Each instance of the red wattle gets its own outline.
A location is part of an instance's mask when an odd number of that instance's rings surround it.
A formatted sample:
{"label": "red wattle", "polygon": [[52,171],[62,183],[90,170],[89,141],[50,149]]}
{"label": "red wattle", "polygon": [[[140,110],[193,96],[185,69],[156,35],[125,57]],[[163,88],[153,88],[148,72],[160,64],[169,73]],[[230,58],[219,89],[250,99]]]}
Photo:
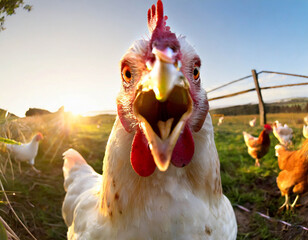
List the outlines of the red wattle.
{"label": "red wattle", "polygon": [[174,166],[179,167],[183,167],[189,164],[194,154],[194,142],[191,131],[188,127],[187,125],[186,125],[176,144],[172,155],[171,162]]}
{"label": "red wattle", "polygon": [[138,126],[134,137],[132,145],[131,154],[131,164],[136,173],[141,176],[144,177],[150,176],[155,170],[157,168],[150,150],[148,146],[148,142],[145,136]]}

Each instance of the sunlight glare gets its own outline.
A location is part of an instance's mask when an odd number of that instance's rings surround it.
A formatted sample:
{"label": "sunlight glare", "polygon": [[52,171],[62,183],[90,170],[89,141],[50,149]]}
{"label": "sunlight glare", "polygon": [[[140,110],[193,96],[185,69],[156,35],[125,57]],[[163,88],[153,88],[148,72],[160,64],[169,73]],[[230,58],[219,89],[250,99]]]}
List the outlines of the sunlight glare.
{"label": "sunlight glare", "polygon": [[70,112],[75,115],[85,115],[90,110],[89,107],[90,104],[86,102],[85,102],[83,98],[73,97],[71,97],[67,99],[66,100],[63,104],[65,113],[66,112]]}

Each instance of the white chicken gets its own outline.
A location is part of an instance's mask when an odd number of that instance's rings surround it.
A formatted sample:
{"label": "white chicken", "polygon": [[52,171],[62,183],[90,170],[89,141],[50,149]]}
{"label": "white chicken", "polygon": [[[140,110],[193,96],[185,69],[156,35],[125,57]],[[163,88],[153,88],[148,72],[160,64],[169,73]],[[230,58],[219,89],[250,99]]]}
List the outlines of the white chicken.
{"label": "white chicken", "polygon": [[21,173],[20,162],[28,162],[31,166],[34,171],[38,173],[41,172],[34,167],[35,162],[35,158],[37,155],[39,146],[39,142],[43,139],[43,135],[41,133],[37,133],[32,139],[29,143],[25,143],[20,145],[14,144],[6,144],[6,147],[14,159],[18,162],[20,171]]}
{"label": "white chicken", "polygon": [[64,187],[67,192],[63,203],[62,214],[68,227],[67,239],[119,239],[123,240],[130,239],[138,240],[149,239],[225,239],[236,239],[237,229],[234,211],[228,199],[223,195],[220,174],[220,164],[214,140],[213,126],[208,110],[207,96],[200,83],[199,69],[201,65],[200,59],[193,48],[187,43],[184,37],[177,37],[166,25],[162,2],[158,0],[157,7],[153,6],[148,12],[148,24],[151,35],[150,40],[138,40],[121,60],[122,88],[117,99],[118,114],[107,144],[104,159],[102,176],[94,171],[77,151],[71,149],[64,153]]}
{"label": "white chicken", "polygon": [[283,125],[276,120],[274,124],[273,125],[273,133],[276,138],[277,138],[281,145],[282,145],[287,147],[292,144],[292,142],[291,140],[293,136],[293,132],[292,128],[288,127],[288,125],[286,124]]}
{"label": "white chicken", "polygon": [[249,125],[252,127],[254,127],[256,124],[256,117],[253,118],[253,119],[249,121]]}
{"label": "white chicken", "polygon": [[303,128],[303,135],[307,140],[308,138],[308,125],[304,125]]}
{"label": "white chicken", "polygon": [[223,123],[224,119],[224,117],[223,116],[219,118],[217,125],[219,126]]}

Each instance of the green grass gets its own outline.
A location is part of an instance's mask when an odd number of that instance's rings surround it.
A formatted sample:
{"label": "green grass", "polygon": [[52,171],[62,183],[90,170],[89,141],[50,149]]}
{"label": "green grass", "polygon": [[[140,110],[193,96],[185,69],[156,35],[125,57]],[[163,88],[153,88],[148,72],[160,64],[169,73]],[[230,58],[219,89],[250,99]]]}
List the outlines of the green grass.
{"label": "green grass", "polygon": [[[36,168],[42,171],[40,175],[33,173],[27,164],[22,164],[22,173],[20,174],[16,163],[10,159],[8,154],[0,147],[0,171],[1,179],[11,204],[18,216],[37,239],[65,239],[67,229],[62,219],[61,208],[64,196],[62,169],[62,153],[69,148],[74,148],[80,152],[97,172],[102,173],[102,161],[104,156],[105,148],[115,117],[107,115],[103,116],[75,118],[71,115],[59,113],[37,117],[30,117],[22,119],[0,117],[0,137],[10,138],[22,142],[29,140],[38,131],[42,132],[44,139],[41,143],[38,155],[36,159]],[[308,225],[305,208],[296,209],[294,213],[278,213],[277,211],[284,201],[276,184],[276,178],[279,172],[274,146],[279,142],[271,134],[271,147],[269,153],[262,159],[260,168],[254,166],[254,160],[248,155],[241,131],[246,131],[257,136],[262,129],[261,125],[251,129],[247,122],[255,116],[238,116],[236,117],[226,117],[222,126],[217,126],[218,117],[213,117],[213,123],[215,130],[215,140],[221,163],[221,175],[224,194],[228,197],[233,204],[240,204],[251,210],[251,213],[245,213],[235,207],[237,217],[239,225],[238,239],[305,239],[297,237],[305,236],[302,230],[295,228],[284,229],[282,224],[269,221],[254,213],[258,211],[267,214],[274,218],[284,220],[295,224]],[[268,121],[273,122],[278,119],[281,123],[286,123],[294,129],[294,148],[298,148],[304,140],[302,136],[302,127],[304,114],[268,114]],[[32,239],[13,215],[2,191],[0,191],[0,215],[10,226],[20,238],[24,240]]]}

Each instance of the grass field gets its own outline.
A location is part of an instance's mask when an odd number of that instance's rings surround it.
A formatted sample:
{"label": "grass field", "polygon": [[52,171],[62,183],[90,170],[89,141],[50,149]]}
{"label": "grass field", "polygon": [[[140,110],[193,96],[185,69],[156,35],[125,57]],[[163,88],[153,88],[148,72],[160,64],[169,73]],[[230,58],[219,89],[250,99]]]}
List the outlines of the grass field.
{"label": "grass field", "polygon": [[[36,168],[42,171],[40,175],[30,170],[28,164],[21,164],[22,172],[20,173],[17,165],[4,150],[3,144],[0,148],[1,181],[9,199],[8,203],[4,194],[0,189],[0,215],[22,240],[33,239],[22,226],[14,215],[12,208],[31,233],[38,239],[65,239],[67,229],[62,219],[61,212],[61,207],[64,196],[62,169],[62,153],[69,148],[72,147],[79,151],[96,171],[101,173],[102,163],[106,144],[115,116],[108,115],[92,117],[83,117],[77,118],[69,114],[59,113],[36,117],[31,117],[20,119],[8,119],[0,116],[0,136],[10,138],[24,142],[30,139],[32,135],[38,131],[43,133],[45,139],[41,142],[36,162]],[[222,183],[224,192],[234,205],[238,223],[238,239],[308,239],[308,233],[298,227],[288,227],[280,223],[263,218],[254,212],[258,211],[277,219],[283,220],[295,225],[303,225],[308,227],[308,196],[303,196],[299,201],[301,205],[293,212],[287,212],[278,213],[278,209],[284,201],[276,184],[276,178],[279,172],[277,161],[275,154],[274,147],[278,142],[272,134],[270,151],[262,160],[260,169],[254,166],[254,160],[248,155],[241,131],[246,131],[257,136],[263,127],[251,128],[248,123],[254,116],[249,116],[225,117],[223,125],[217,126],[218,117],[213,117],[216,145],[220,156]],[[300,147],[304,139],[302,135],[303,118],[305,114],[268,114],[268,122],[279,121],[287,124],[293,128],[294,134],[293,140],[294,148]],[[239,209],[235,204],[241,205],[253,211],[248,213]]]}

